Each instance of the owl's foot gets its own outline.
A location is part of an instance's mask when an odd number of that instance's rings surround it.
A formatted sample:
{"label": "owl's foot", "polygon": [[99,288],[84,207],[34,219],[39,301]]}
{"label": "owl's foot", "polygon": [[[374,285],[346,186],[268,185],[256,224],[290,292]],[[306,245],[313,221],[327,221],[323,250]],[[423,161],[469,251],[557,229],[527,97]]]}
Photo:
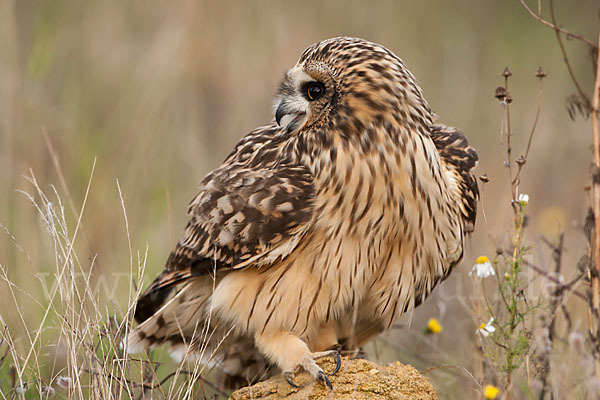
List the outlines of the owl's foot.
{"label": "owl's foot", "polygon": [[[323,370],[317,365],[316,360],[322,358],[331,356],[335,359],[336,365],[333,371],[328,376],[333,376],[338,372],[341,366],[341,359],[340,352],[336,349],[327,351],[311,353],[311,357],[304,362],[299,364],[297,367],[301,367],[312,375],[316,380],[320,381],[333,391],[333,387],[329,379]],[[293,387],[300,388],[301,386],[296,384],[292,379],[293,373],[291,370],[283,371],[283,375],[288,383]]]}
{"label": "owl's foot", "polygon": [[[333,390],[333,387],[329,379],[322,370],[318,372],[318,377],[317,379],[324,383],[328,388],[328,389]],[[283,375],[290,386],[294,387],[295,388],[300,388],[303,386],[297,384],[293,382],[292,377],[293,373],[291,371],[287,371],[283,373]]]}
{"label": "owl's foot", "polygon": [[331,382],[321,367],[317,364],[316,360],[325,357],[334,357],[336,365],[331,375],[335,374],[339,369],[341,365],[341,356],[337,349],[319,352],[311,352],[306,343],[292,332],[283,332],[256,335],[255,342],[259,349],[279,366],[287,382],[294,387],[299,387],[292,378],[295,370],[301,368],[308,372],[314,379],[320,381],[332,390]]}

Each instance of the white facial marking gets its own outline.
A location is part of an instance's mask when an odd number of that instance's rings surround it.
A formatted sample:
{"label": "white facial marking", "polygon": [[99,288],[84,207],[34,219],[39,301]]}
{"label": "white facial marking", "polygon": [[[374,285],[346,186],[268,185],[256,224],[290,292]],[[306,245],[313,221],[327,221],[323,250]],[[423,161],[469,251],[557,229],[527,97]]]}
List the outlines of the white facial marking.
{"label": "white facial marking", "polygon": [[274,105],[276,110],[282,103],[285,103],[286,114],[280,119],[280,126],[285,129],[292,130],[295,132],[301,129],[308,119],[308,114],[310,110],[309,103],[305,96],[301,91],[302,86],[307,82],[315,81],[299,67],[295,66],[287,73],[288,77],[294,84],[294,93],[295,94],[277,98]]}
{"label": "white facial marking", "polygon": [[288,73],[288,74],[297,85],[297,87],[300,87],[303,83],[311,81],[315,80],[314,79],[304,72],[302,68],[295,66]]}

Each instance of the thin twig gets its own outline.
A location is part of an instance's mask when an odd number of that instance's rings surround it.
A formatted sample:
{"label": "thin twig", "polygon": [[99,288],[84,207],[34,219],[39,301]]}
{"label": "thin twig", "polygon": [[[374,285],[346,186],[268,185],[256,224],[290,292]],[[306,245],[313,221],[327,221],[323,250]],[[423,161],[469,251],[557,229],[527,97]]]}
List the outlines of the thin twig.
{"label": "thin twig", "polygon": [[[96,165],[96,159],[95,157],[93,162],[88,183],[81,208],[78,217],[76,226],[72,237],[69,242],[68,248],[62,270],[64,270],[73,251],[73,246],[78,234],[84,210],[86,209],[86,206]],[[23,370],[19,372],[22,374],[38,342],[43,330],[39,329],[24,360],[23,365]],[[50,306],[45,311],[40,326],[43,326],[49,315]],[[52,294],[49,300],[49,304],[52,304],[58,291],[58,284]],[[32,176],[33,178],[33,171]]]}
{"label": "thin twig", "polygon": [[555,30],[568,36],[579,40],[583,42],[590,47],[594,49],[599,48],[595,44],[588,39],[581,35],[575,34],[565,29],[559,27],[552,23],[541,18],[541,7],[538,1],[538,12],[540,15],[537,14],[530,9],[524,0],[519,0],[522,5],[531,16],[539,22]]}
{"label": "thin twig", "polygon": [[526,150],[523,156],[517,159],[517,171],[513,180],[512,181],[512,185],[518,185],[521,171],[527,160],[529,152],[531,147],[532,141],[537,125],[541,111],[542,96],[543,88],[543,78],[545,77],[545,73],[541,70],[541,66],[536,74],[539,80],[538,89],[537,108],[535,117],[534,121],[528,140]]}
{"label": "thin twig", "polygon": [[444,369],[451,368],[456,369],[462,372],[474,381],[477,386],[481,389],[481,386],[478,380],[474,377],[470,371],[463,367],[455,365],[447,364],[443,364],[445,365],[439,365],[430,367],[420,372],[423,375],[439,369]]}
{"label": "thin twig", "polygon": [[[510,115],[510,111],[509,107],[511,99],[509,90],[508,83],[509,74],[505,72],[504,76],[505,80],[505,87],[507,95],[506,97],[505,114],[506,144],[507,162],[509,173],[511,183],[512,181],[512,170],[511,155],[512,151],[511,144],[511,138]],[[513,201],[516,201],[516,193],[513,189]]]}
{"label": "thin twig", "polygon": [[[59,160],[58,153],[54,147],[45,126],[42,126],[41,129],[46,145],[61,186],[66,196],[72,213],[75,218],[78,218],[78,211],[65,179]],[[88,235],[82,220],[80,229],[88,245],[90,252],[95,255],[97,254]],[[98,260],[95,261],[100,269],[100,264]]]}
{"label": "thin twig", "polygon": [[566,65],[572,80],[582,98],[588,106],[591,103],[588,95],[584,92],[576,78],[575,74],[570,64],[566,50],[564,44],[560,35],[560,29],[556,25],[556,20],[554,11],[553,0],[549,0],[550,8],[551,15],[553,23],[555,27],[555,31],[557,38],[563,57],[563,59]]}
{"label": "thin twig", "polygon": [[[548,380],[551,366],[550,359],[551,361],[553,343],[555,334],[555,324],[557,315],[557,311],[562,302],[564,287],[560,286],[553,291],[549,311],[550,321],[547,328],[548,333],[547,338],[548,342],[543,357],[543,366],[541,369],[541,376],[542,388],[539,395],[539,400],[543,400],[545,393],[549,391]],[[560,276],[562,264],[562,260],[564,240],[564,233],[560,233],[557,245],[551,244],[552,251],[555,264],[554,275]],[[551,400],[555,397],[550,390],[550,398]]]}
{"label": "thin twig", "polygon": [[551,275],[546,271],[542,268],[526,260],[523,260],[523,264],[530,268],[539,274],[543,276],[553,283],[557,285],[557,288],[564,290],[568,290],[572,292],[576,296],[583,300],[587,301],[587,296],[582,293],[578,291],[573,289],[573,285],[579,281],[581,277],[579,277],[570,282],[566,284],[563,283],[558,279]]}

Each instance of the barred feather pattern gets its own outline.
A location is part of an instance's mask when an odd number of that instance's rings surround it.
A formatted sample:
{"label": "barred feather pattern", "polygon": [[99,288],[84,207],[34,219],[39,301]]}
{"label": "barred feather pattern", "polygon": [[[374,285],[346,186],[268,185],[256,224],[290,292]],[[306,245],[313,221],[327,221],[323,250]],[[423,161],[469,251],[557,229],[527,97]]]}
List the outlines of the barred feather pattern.
{"label": "barred feather pattern", "polygon": [[[129,351],[138,351],[160,343],[182,344],[193,351],[217,346],[219,340],[199,345],[198,332],[213,331],[212,338],[228,336],[215,358],[231,379],[236,376],[231,365],[244,365],[246,382],[250,371],[270,362],[286,372],[301,366],[317,378],[321,371],[314,359],[325,350],[339,344],[355,350],[392,325],[400,315],[410,315],[462,258],[465,234],[474,228],[479,190],[472,172],[478,157],[459,130],[434,123],[434,117],[414,77],[397,56],[382,46],[356,38],[334,38],[310,46],[285,76],[276,97],[276,121],[253,131],[241,140],[222,165],[206,176],[189,208],[190,221],[164,270],[138,300],[136,318],[140,324],[128,337]],[[244,362],[230,349],[250,343],[252,363]],[[306,92],[311,85],[319,85],[318,98]]]}

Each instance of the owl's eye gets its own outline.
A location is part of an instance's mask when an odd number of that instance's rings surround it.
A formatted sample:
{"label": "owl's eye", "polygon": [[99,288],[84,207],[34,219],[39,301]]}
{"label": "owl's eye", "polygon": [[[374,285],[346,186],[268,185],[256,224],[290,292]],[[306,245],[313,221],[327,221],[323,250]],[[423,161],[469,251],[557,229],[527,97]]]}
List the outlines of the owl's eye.
{"label": "owl's eye", "polygon": [[325,88],[323,84],[319,82],[310,82],[305,85],[304,90],[305,93],[309,101],[313,101],[319,98],[324,94],[325,90]]}

